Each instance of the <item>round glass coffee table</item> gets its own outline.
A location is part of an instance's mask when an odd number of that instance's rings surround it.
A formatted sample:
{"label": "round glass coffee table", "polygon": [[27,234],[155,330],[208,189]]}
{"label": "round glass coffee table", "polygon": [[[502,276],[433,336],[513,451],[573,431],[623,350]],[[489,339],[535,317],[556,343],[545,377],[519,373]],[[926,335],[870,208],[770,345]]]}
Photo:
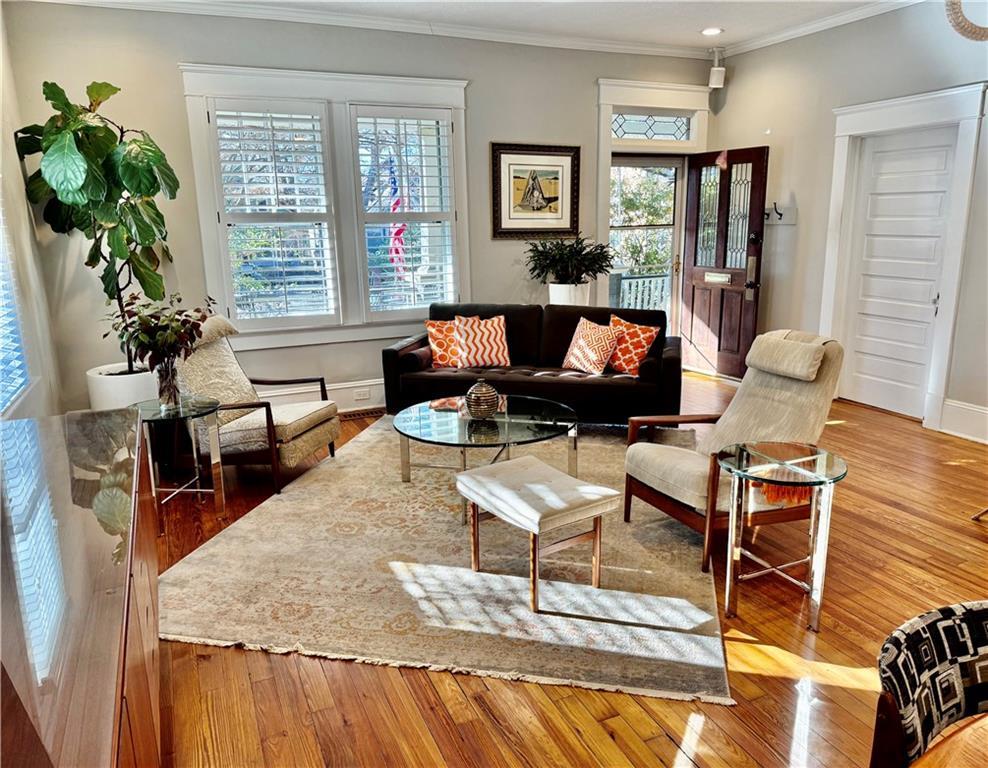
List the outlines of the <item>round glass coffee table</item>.
{"label": "round glass coffee table", "polygon": [[[411,467],[442,468],[463,471],[467,468],[467,450],[475,448],[499,449],[490,463],[509,458],[512,446],[536,443],[562,436],[567,436],[569,474],[576,477],[578,469],[578,421],[574,410],[564,404],[541,398],[516,395],[500,395],[498,411],[488,419],[474,419],[468,414],[464,397],[441,398],[416,404],[401,411],[394,418],[393,427],[399,433],[402,482],[411,482]],[[411,461],[411,440],[424,443],[459,448],[459,465],[416,464]],[[464,499],[461,510],[464,524],[466,520],[466,503]]]}
{"label": "round glass coffee table", "polygon": [[[826,568],[832,503],[835,484],[847,475],[847,465],[840,456],[810,444],[786,442],[749,442],[727,446],[717,453],[718,465],[732,477],[732,490],[728,531],[725,612],[728,617],[736,616],[739,582],[773,572],[801,588],[810,596],[809,628],[818,631]],[[809,505],[809,553],[804,558],[780,565],[772,565],[743,548],[742,539],[745,521],[745,507],[754,501],[772,507]],[[809,582],[800,581],[787,573],[783,569],[802,564],[809,565]],[[742,554],[764,566],[762,571],[741,575],[741,559]]]}

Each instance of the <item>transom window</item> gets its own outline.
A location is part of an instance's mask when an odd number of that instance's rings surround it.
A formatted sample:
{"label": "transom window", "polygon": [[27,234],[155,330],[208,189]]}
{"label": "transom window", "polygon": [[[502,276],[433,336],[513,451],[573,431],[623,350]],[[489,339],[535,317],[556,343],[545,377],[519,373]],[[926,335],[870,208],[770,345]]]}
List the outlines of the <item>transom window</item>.
{"label": "transom window", "polygon": [[617,112],[612,115],[611,126],[612,137],[619,139],[635,139],[673,141],[689,141],[691,133],[691,119],[687,116],[666,115],[658,114],[641,114]]}

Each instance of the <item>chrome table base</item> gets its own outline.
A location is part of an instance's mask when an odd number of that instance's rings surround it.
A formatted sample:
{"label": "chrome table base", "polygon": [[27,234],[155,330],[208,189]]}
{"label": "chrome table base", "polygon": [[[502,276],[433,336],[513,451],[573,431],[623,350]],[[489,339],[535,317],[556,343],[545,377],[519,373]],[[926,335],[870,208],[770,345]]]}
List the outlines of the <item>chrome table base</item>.
{"label": "chrome table base", "polygon": [[[808,555],[803,558],[779,565],[773,565],[743,548],[742,541],[744,526],[744,503],[748,493],[747,481],[737,476],[733,476],[727,547],[728,552],[725,585],[725,612],[728,617],[736,617],[739,586],[741,582],[771,573],[775,573],[806,592],[810,598],[810,614],[808,627],[814,631],[818,631],[826,571],[830,524],[834,487],[831,483],[813,487],[809,528]],[[809,581],[802,581],[785,572],[789,568],[807,563],[809,567]],[[763,566],[761,570],[745,574],[741,573],[741,561],[742,555]]]}

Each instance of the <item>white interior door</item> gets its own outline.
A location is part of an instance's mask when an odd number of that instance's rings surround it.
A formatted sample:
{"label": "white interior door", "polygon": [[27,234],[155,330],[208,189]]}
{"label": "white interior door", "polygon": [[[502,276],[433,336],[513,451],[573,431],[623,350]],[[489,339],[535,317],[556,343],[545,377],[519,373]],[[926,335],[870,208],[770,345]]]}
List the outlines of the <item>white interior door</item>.
{"label": "white interior door", "polygon": [[847,333],[847,352],[841,394],[849,399],[916,417],[923,415],[939,292],[939,284],[957,131],[955,126],[869,137],[862,141],[855,201]]}

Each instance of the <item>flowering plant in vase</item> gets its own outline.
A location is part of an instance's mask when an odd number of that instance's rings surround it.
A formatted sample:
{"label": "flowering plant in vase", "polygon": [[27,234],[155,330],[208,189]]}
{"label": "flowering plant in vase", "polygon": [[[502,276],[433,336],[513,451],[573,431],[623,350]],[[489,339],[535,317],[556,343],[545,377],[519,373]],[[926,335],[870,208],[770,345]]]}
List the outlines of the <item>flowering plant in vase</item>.
{"label": "flowering plant in vase", "polygon": [[154,302],[136,294],[129,295],[123,302],[123,312],[112,315],[112,331],[116,333],[122,349],[130,349],[135,359],[157,373],[159,396],[162,410],[167,411],[176,408],[179,402],[176,362],[189,357],[202,333],[201,326],[209,316],[213,300],[207,297],[206,306],[189,309],[181,307],[181,294],[173,293],[164,302]]}

